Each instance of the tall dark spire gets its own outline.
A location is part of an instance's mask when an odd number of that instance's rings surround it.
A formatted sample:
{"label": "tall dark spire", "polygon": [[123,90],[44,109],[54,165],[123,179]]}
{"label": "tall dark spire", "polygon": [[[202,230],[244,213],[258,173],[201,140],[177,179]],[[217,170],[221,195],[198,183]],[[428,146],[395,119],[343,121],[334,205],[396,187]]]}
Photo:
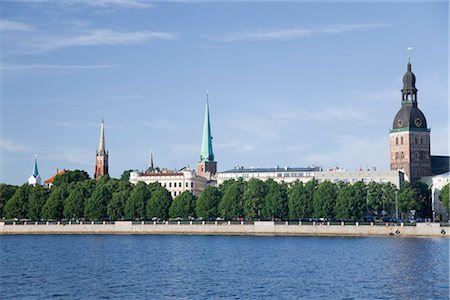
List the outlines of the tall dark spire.
{"label": "tall dark spire", "polygon": [[415,86],[416,78],[413,72],[412,71],[412,67],[410,62],[410,58],[408,58],[407,70],[403,77],[403,87],[401,91],[402,91],[402,105],[408,105],[417,106],[417,89]]}

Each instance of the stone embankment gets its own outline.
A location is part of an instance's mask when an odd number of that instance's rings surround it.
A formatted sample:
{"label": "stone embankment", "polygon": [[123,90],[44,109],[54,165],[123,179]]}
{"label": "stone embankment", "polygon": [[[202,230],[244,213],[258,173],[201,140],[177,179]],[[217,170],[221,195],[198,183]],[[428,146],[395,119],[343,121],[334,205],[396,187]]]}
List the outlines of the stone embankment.
{"label": "stone embankment", "polygon": [[149,223],[143,222],[117,221],[98,223],[90,222],[68,223],[52,222],[40,223],[34,222],[10,223],[0,222],[0,235],[11,234],[176,234],[199,235],[260,235],[283,236],[389,236],[412,237],[450,237],[450,227],[435,223],[418,223],[414,225],[406,224],[376,224],[372,223],[362,225],[357,222],[352,224],[323,222],[304,224],[300,222],[272,222],[268,221],[250,222],[182,222],[165,222],[161,223],[153,222]]}

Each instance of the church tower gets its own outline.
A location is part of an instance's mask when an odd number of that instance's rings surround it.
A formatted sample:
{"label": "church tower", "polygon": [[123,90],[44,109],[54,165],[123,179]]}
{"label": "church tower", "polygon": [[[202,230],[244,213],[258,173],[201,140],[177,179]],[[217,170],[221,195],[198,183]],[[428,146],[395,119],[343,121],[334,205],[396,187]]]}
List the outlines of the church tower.
{"label": "church tower", "polygon": [[401,107],[394,119],[393,128],[390,132],[390,166],[391,170],[403,170],[412,183],[423,177],[431,175],[430,140],[430,130],[427,126],[426,118],[418,107],[417,96],[417,90],[415,86],[416,79],[412,69],[410,61],[408,61],[407,70],[403,77],[403,83]]}
{"label": "church tower", "polygon": [[214,159],[214,155],[212,145],[212,141],[209,110],[209,105],[208,92],[207,94],[206,105],[204,121],[203,132],[202,144],[199,163],[197,165],[197,175],[203,177],[207,178],[209,180],[213,180],[217,172],[217,163]]}
{"label": "church tower", "polygon": [[94,175],[94,178],[97,179],[104,175],[108,175],[108,150],[107,152],[105,147],[104,126],[104,121],[102,120],[100,132],[100,138],[98,150],[96,153],[96,163]]}
{"label": "church tower", "polygon": [[38,185],[42,185],[41,182],[41,178],[39,174],[38,168],[37,161],[36,157],[35,157],[33,170],[31,175],[28,179],[28,184],[31,185],[35,186]]}

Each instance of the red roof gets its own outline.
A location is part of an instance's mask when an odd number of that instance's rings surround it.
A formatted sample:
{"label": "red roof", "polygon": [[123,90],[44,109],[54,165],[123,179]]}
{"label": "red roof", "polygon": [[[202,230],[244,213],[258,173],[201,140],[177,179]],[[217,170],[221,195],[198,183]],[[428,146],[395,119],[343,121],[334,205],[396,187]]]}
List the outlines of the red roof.
{"label": "red roof", "polygon": [[66,171],[67,170],[62,170],[58,172],[58,173],[46,180],[45,181],[44,183],[46,184],[53,183],[54,180],[57,175],[61,175],[65,173]]}

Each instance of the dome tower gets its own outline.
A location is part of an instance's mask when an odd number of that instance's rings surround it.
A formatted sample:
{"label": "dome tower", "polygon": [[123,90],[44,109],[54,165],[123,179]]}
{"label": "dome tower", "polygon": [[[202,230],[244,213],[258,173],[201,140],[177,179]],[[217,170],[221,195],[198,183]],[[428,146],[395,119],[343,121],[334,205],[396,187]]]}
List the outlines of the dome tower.
{"label": "dome tower", "polygon": [[430,129],[427,128],[427,122],[425,116],[418,107],[416,82],[416,78],[412,70],[411,62],[408,61],[407,70],[403,77],[403,82],[401,107],[394,119],[392,130],[390,130],[390,166],[391,170],[404,170],[405,173],[412,182],[419,180],[422,176],[431,176],[430,139]]}

